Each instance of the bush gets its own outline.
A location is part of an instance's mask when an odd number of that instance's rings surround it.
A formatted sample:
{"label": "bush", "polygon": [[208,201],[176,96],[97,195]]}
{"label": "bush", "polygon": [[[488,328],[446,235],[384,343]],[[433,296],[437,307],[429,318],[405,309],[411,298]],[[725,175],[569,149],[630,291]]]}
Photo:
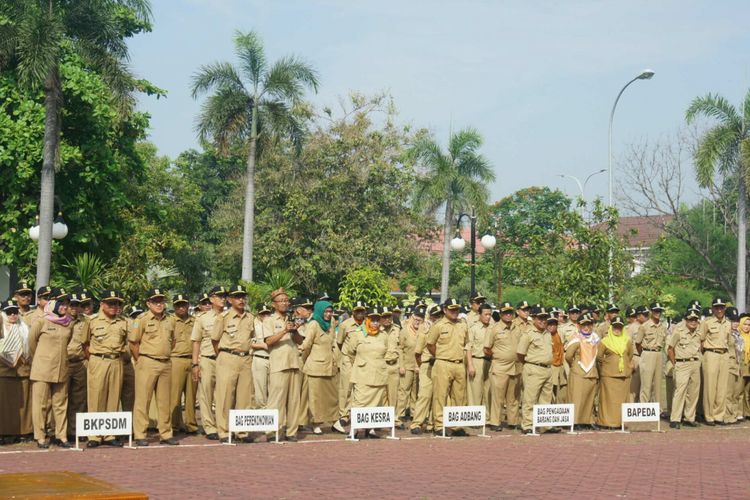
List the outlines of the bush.
{"label": "bush", "polygon": [[378,305],[394,305],[396,301],[395,297],[391,296],[390,291],[389,280],[387,276],[377,269],[366,267],[353,270],[347,273],[339,286],[339,307],[350,309],[356,301],[365,301],[369,306]]}

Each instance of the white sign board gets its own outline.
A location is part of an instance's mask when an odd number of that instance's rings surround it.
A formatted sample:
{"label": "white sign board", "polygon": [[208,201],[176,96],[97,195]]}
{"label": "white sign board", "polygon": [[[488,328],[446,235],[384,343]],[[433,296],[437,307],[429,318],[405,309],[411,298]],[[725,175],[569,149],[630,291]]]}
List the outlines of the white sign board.
{"label": "white sign board", "polygon": [[625,431],[625,422],[657,422],[657,430],[660,430],[660,404],[656,402],[654,403],[623,403],[621,408],[622,426],[622,431]]}
{"label": "white sign board", "polygon": [[533,405],[532,434],[536,434],[536,427],[570,427],[570,432],[573,432],[575,416],[575,404],[551,404],[547,405]]}
{"label": "white sign board", "polygon": [[79,449],[78,442],[79,436],[114,436],[127,435],[129,440],[129,446],[132,447],[132,412],[92,412],[88,413],[76,413],[76,449]]}
{"label": "white sign board", "polygon": [[486,436],[485,432],[486,418],[486,410],[485,406],[480,405],[478,406],[447,406],[443,408],[443,437],[445,437],[445,429],[449,427],[483,427],[481,436]]}
{"label": "white sign board", "polygon": [[366,429],[391,428],[391,438],[395,439],[395,409],[392,405],[388,407],[351,407],[351,423],[349,440],[354,440],[355,429]]}
{"label": "white sign board", "polygon": [[231,445],[232,433],[237,432],[276,432],[276,442],[278,442],[279,418],[279,414],[278,409],[230,409],[228,426],[229,430],[229,437],[228,441]]}

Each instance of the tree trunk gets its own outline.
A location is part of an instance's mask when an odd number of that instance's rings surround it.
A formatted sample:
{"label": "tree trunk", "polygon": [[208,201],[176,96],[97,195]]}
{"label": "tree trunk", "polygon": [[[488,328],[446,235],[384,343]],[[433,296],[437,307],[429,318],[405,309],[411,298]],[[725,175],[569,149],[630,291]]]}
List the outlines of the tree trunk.
{"label": "tree trunk", "polygon": [[58,69],[55,65],[50,70],[45,82],[45,124],[39,210],[39,224],[40,228],[38,244],[36,287],[49,285],[50,276],[52,241],[52,230],[54,215],[55,171],[58,156],[61,125],[60,112],[61,94]]}
{"label": "tree trunk", "polygon": [[445,301],[448,297],[450,265],[450,255],[451,249],[450,245],[453,222],[453,208],[451,202],[449,201],[446,203],[444,225],[444,243],[442,261],[441,292],[441,303]]}
{"label": "tree trunk", "polygon": [[737,260],[736,293],[735,304],[740,313],[747,311],[746,262],[747,252],[746,243],[747,221],[747,194],[744,169],[740,169],[738,201],[738,237]]}
{"label": "tree trunk", "polygon": [[245,281],[252,281],[253,277],[253,256],[254,234],[254,219],[255,197],[254,174],[255,170],[257,139],[257,109],[254,109],[252,117],[250,142],[247,163],[247,172],[244,216],[243,237],[242,266],[241,279]]}

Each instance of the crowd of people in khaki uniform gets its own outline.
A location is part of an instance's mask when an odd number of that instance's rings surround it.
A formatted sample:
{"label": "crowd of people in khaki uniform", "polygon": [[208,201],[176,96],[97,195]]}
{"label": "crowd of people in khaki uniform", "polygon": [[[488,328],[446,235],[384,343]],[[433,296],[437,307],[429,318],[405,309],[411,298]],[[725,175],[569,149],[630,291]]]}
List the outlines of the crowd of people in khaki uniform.
{"label": "crowd of people in khaki uniform", "polygon": [[[103,290],[95,299],[88,290],[41,287],[36,291],[36,307],[32,307],[33,290],[23,281],[2,307],[0,353],[0,436],[5,444],[33,438],[41,448],[71,446],[77,412],[132,411],[136,446],[149,446],[149,429],[162,445],[179,445],[175,434],[204,434],[208,440],[229,441],[228,415],[231,409],[277,408],[283,438],[296,442],[300,433],[347,432],[351,407],[394,406],[398,427],[417,435],[427,431],[442,435],[444,406],[485,405],[491,430],[500,432],[505,428],[531,433],[534,404],[574,403],[577,428],[619,428],[623,402],[658,402],[671,427],[732,424],[750,415],[750,314],[740,314],[718,297],[706,310],[694,301],[679,322],[662,317],[665,307],[656,301],[648,307],[628,308],[623,318],[615,304],[600,308],[573,304],[562,310],[528,303],[489,305],[481,294],[473,294],[466,309],[455,299],[431,305],[420,299],[402,309],[355,303],[350,311],[337,310],[327,294],[315,301],[291,299],[283,288],[270,293],[270,306],[251,312],[247,306],[247,292],[240,284],[227,289],[219,285],[200,296],[193,308],[186,294],[173,295],[169,312],[165,292],[155,287],[144,295],[146,309],[124,308],[125,300],[117,290]],[[123,446],[115,436],[91,436],[86,446]],[[239,434],[240,441],[253,442],[258,436]],[[368,430],[359,437],[379,437],[378,431]],[[452,436],[466,435],[464,429],[453,428]]]}

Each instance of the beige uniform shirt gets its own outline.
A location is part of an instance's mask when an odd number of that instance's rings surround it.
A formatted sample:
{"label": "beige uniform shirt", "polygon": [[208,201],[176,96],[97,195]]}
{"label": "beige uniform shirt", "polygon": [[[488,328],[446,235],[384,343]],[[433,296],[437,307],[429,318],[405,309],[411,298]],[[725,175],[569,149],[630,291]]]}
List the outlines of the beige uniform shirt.
{"label": "beige uniform shirt", "polygon": [[415,351],[417,343],[418,333],[412,333],[411,328],[407,325],[399,331],[398,344],[398,350],[400,357],[399,362],[399,366],[405,370],[414,371],[417,367],[415,356]]}
{"label": "beige uniform shirt", "polygon": [[570,321],[567,321],[558,327],[558,333],[560,336],[563,344],[567,344],[572,337],[578,333],[578,328],[576,324]]}
{"label": "beige uniform shirt", "polygon": [[674,349],[676,360],[682,360],[701,357],[701,349],[700,326],[691,333],[684,323],[679,323],[674,329],[667,344]]}
{"label": "beige uniform shirt", "polygon": [[394,365],[398,363],[401,357],[399,349],[399,339],[400,335],[401,327],[394,323],[386,328],[382,328],[383,332],[392,337],[395,343],[396,349],[398,356],[395,360],[389,360],[389,365]]}
{"label": "beige uniform shirt", "polygon": [[174,317],[164,313],[161,318],[157,318],[151,311],[147,311],[136,319],[133,323],[132,328],[128,337],[128,342],[139,343],[139,355],[165,360],[169,358],[171,353],[175,337],[175,324]]}
{"label": "beige uniform shirt", "polygon": [[491,369],[492,373],[501,374],[514,375],[518,374],[517,365],[517,352],[519,337],[518,335],[519,331],[501,321],[491,326],[485,339],[484,347],[492,349],[492,362]]}
{"label": "beige uniform shirt", "polygon": [[485,358],[484,349],[487,337],[489,337],[490,325],[485,325],[480,321],[476,321],[475,323],[469,326],[469,338],[468,347],[473,358]]}
{"label": "beige uniform shirt", "polygon": [[479,322],[479,317],[480,317],[479,313],[472,310],[470,310],[466,316],[465,320],[466,320],[468,328],[471,329],[471,328],[475,323]]}
{"label": "beige uniform shirt", "polygon": [[532,327],[529,331],[521,336],[518,342],[517,354],[525,355],[525,362],[541,365],[551,365],[553,356],[551,334],[546,330],[540,331]]}
{"label": "beige uniform shirt", "polygon": [[87,322],[90,321],[82,314],[71,323],[73,333],[67,347],[67,354],[69,362],[77,361],[81,361],[85,359],[85,353],[83,347],[83,332]]}
{"label": "beige uniform shirt", "polygon": [[232,308],[220,314],[215,318],[211,334],[212,341],[217,341],[219,350],[227,350],[247,354],[250,352],[252,339],[254,335],[255,318],[252,314],[246,311],[239,313]]}
{"label": "beige uniform shirt", "polygon": [[356,340],[356,337],[361,334],[361,325],[356,323],[355,318],[347,318],[339,327],[337,343],[341,346],[341,350],[342,354],[348,356],[353,359],[354,357],[354,353],[353,346]]}
{"label": "beige uniform shirt", "polygon": [[123,318],[118,316],[109,320],[104,314],[93,314],[90,319],[82,329],[82,342],[89,345],[90,354],[121,355],[125,347],[128,331],[128,322]]}
{"label": "beige uniform shirt", "polygon": [[[295,369],[300,369],[301,366],[298,348],[290,333],[286,333],[277,343],[269,347],[270,374],[286,370]],[[279,333],[286,328],[286,318],[275,312],[263,322],[263,333],[266,339]]]}
{"label": "beige uniform shirt", "polygon": [[216,355],[211,340],[211,336],[216,318],[221,314],[212,309],[201,314],[195,318],[191,335],[191,341],[196,342],[200,341],[200,356],[214,357]]}
{"label": "beige uniform shirt", "polygon": [[598,334],[600,338],[604,338],[607,334],[608,336],[609,329],[611,325],[609,320],[606,320],[598,324],[594,330],[594,332]]}
{"label": "beige uniform shirt", "polygon": [[427,335],[432,325],[430,321],[425,321],[417,333],[417,340],[415,346],[415,353],[421,353],[421,359],[422,363],[426,363],[432,359],[432,355],[426,347],[427,341]]}
{"label": "beige uniform shirt", "polygon": [[360,335],[353,335],[352,347],[355,355],[351,375],[351,383],[373,386],[385,386],[388,380],[387,361],[396,360],[398,356],[395,338],[382,332],[377,335],[363,335],[360,331]]}
{"label": "beige uniform shirt", "polygon": [[303,368],[303,372],[309,376],[320,376],[331,377],[336,373],[335,352],[335,339],[332,331],[324,331],[320,326],[317,321],[312,321],[306,325],[306,336],[301,346],[301,350],[305,359]]}
{"label": "beige uniform shirt", "polygon": [[663,322],[656,323],[650,318],[640,326],[636,334],[635,341],[636,344],[641,344],[643,350],[660,351],[664,348],[667,332],[666,327]]}
{"label": "beige uniform shirt", "polygon": [[698,328],[704,349],[728,349],[727,339],[731,334],[731,324],[725,316],[720,322],[716,317],[712,316],[703,321]]}
{"label": "beige uniform shirt", "polygon": [[24,313],[20,314],[22,320],[31,328],[37,321],[41,321],[44,316],[43,308],[38,307],[27,311]]}
{"label": "beige uniform shirt", "polygon": [[171,354],[173,356],[177,356],[184,357],[192,355],[192,344],[191,337],[195,321],[195,317],[189,316],[185,319],[181,319],[175,315],[174,318],[174,332],[175,344]]}
{"label": "beige uniform shirt", "polygon": [[465,358],[465,353],[468,343],[468,329],[465,321],[459,320],[453,322],[445,318],[441,318],[433,324],[430,328],[426,338],[426,344],[431,345],[435,345],[435,358],[440,360],[453,361],[463,361]]}
{"label": "beige uniform shirt", "polygon": [[66,381],[68,373],[68,365],[67,346],[72,334],[72,325],[62,326],[47,320],[42,320],[34,323],[29,333],[29,344],[32,361],[30,376],[30,380],[57,383]]}

